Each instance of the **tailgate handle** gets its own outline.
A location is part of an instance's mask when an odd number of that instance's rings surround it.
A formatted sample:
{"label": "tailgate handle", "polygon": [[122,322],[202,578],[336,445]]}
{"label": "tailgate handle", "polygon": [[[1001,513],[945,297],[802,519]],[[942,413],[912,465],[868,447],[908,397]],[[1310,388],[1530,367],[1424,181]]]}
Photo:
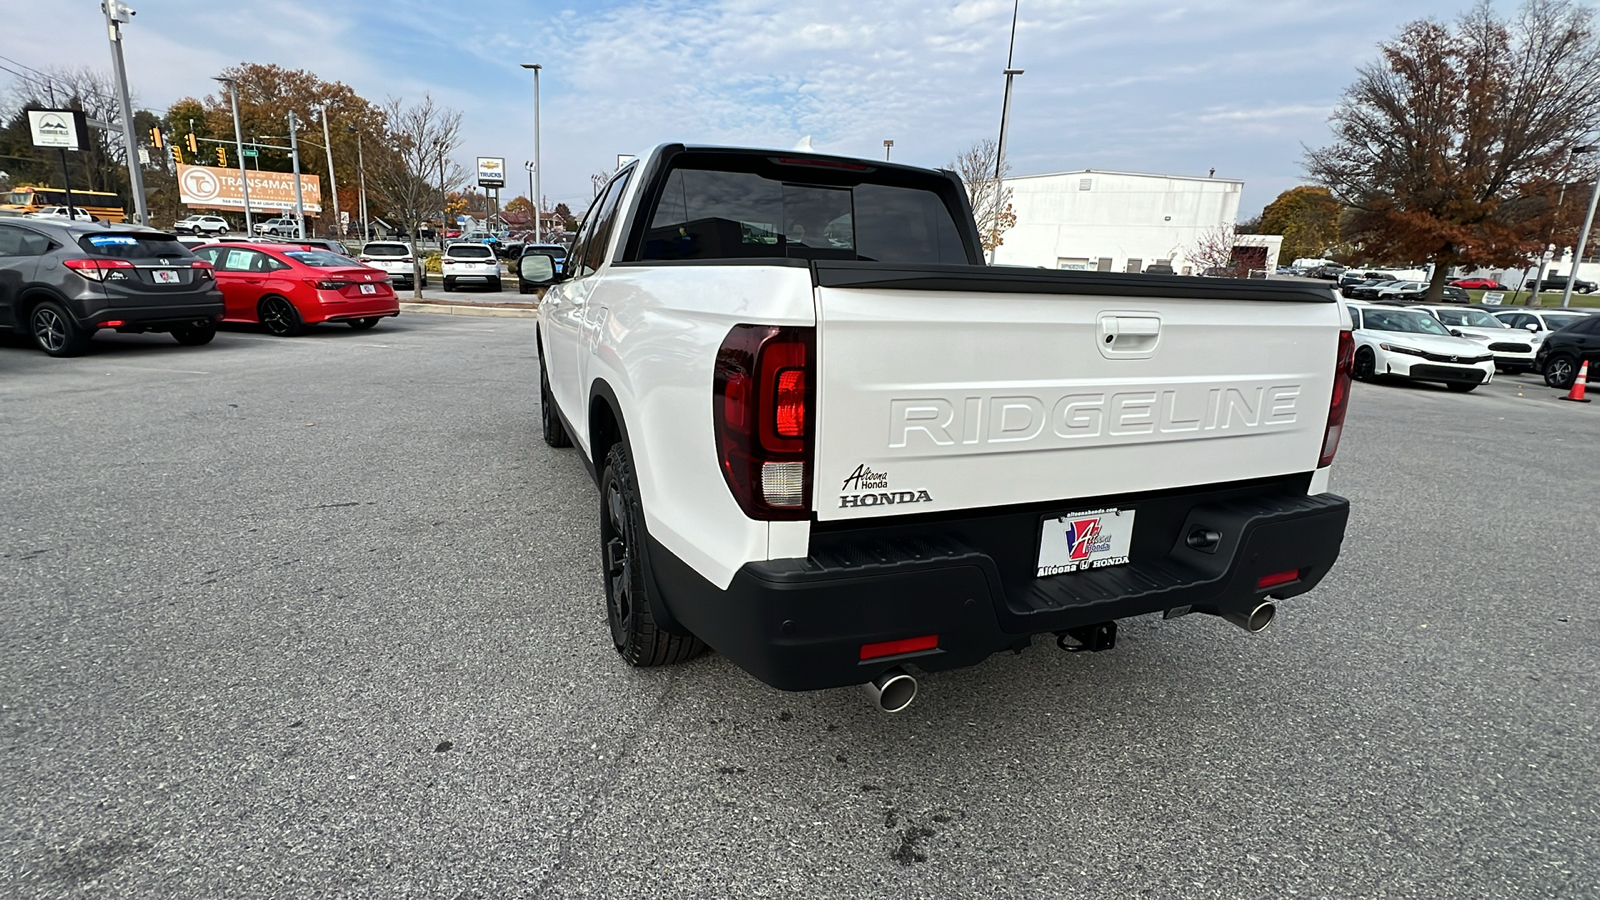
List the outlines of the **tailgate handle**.
{"label": "tailgate handle", "polygon": [[1102,313],[1099,318],[1099,333],[1098,346],[1102,354],[1108,358],[1147,358],[1153,355],[1159,341],[1161,329],[1161,319],[1154,314]]}

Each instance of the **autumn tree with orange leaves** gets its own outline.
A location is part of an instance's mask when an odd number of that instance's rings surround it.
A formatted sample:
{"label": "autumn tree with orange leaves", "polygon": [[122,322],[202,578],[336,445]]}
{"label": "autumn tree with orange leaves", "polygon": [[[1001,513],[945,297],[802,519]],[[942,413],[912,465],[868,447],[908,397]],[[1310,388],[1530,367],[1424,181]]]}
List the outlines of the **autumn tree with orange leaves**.
{"label": "autumn tree with orange leaves", "polygon": [[1595,177],[1590,162],[1571,153],[1600,115],[1600,43],[1592,11],[1567,0],[1528,0],[1512,19],[1500,19],[1488,2],[1481,2],[1451,26],[1430,19],[1409,23],[1394,40],[1380,44],[1380,59],[1362,68],[1331,118],[1335,143],[1307,153],[1308,174],[1348,208],[1342,237],[1371,263],[1433,262],[1427,300],[1439,301],[1450,266],[1518,266],[1539,253],[1546,242],[1572,239],[1581,208],[1569,186]]}

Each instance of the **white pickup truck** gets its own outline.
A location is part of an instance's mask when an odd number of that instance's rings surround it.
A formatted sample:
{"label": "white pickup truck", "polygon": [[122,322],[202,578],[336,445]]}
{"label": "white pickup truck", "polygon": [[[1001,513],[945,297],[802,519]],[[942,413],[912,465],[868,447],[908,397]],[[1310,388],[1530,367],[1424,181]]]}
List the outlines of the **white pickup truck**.
{"label": "white pickup truck", "polygon": [[619,170],[587,213],[563,273],[535,255],[520,261],[523,280],[545,285],[538,326],[543,434],[550,446],[576,445],[600,487],[600,547],[612,641],[628,663],[642,667],[683,661],[708,645],[777,689],[805,690],[865,683],[884,709],[903,709],[917,689],[906,665],[929,671],[965,666],[1049,632],[1065,649],[1109,649],[1118,618],[1210,612],[1256,632],[1274,617],[1274,601],[1310,591],[1337,560],[1349,502],[1326,491],[1348,401],[1353,339],[1333,291],[1312,283],[985,267],[963,187],[953,174],[879,162],[789,152],[666,145]]}

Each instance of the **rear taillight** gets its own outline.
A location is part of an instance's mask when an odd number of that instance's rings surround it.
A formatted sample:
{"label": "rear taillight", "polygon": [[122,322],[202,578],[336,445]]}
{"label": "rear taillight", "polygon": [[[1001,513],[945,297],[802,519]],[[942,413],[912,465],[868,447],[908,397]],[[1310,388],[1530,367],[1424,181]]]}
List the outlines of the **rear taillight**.
{"label": "rear taillight", "polygon": [[362,256],[357,257],[357,262],[364,264],[368,264],[372,261],[370,257]]}
{"label": "rear taillight", "polygon": [[319,290],[339,290],[348,285],[348,282],[332,280],[305,279],[305,283]]}
{"label": "rear taillight", "polygon": [[121,259],[84,258],[63,260],[63,265],[89,280],[104,281],[109,277],[116,278],[127,278],[136,267],[130,261]]}
{"label": "rear taillight", "polygon": [[190,265],[190,267],[199,271],[199,276],[200,280],[213,279],[214,277],[212,264],[203,260],[195,260]]}
{"label": "rear taillight", "polygon": [[414,263],[414,257],[408,256],[401,259],[402,262],[408,264]]}
{"label": "rear taillight", "polygon": [[801,519],[809,516],[814,435],[812,426],[815,366],[814,329],[808,327],[740,325],[731,330],[718,351],[714,379],[714,414],[720,461],[731,493],[747,515],[762,520]]}
{"label": "rear taillight", "polygon": [[1320,456],[1317,467],[1322,468],[1331,464],[1337,452],[1350,397],[1353,366],[1354,340],[1352,331],[1340,331],[1337,351],[1336,368],[1327,423]]}

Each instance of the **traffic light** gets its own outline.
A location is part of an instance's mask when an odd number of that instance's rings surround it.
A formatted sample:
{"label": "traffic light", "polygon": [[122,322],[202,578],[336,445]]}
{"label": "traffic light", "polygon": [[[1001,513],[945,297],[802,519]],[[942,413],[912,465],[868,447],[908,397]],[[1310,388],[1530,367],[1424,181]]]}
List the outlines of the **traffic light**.
{"label": "traffic light", "polygon": [[171,154],[174,164],[178,165],[182,165],[182,159],[180,149],[177,145],[171,145],[170,148]]}
{"label": "traffic light", "polygon": [[191,154],[196,154],[198,151],[196,136],[191,132],[186,135],[185,140],[187,148]]}
{"label": "traffic light", "polygon": [[158,150],[163,148],[163,141],[161,131],[159,126],[150,128],[151,142],[151,146]]}
{"label": "traffic light", "polygon": [[226,167],[227,163],[225,151],[223,147],[217,147],[216,149],[217,163],[218,167]]}

